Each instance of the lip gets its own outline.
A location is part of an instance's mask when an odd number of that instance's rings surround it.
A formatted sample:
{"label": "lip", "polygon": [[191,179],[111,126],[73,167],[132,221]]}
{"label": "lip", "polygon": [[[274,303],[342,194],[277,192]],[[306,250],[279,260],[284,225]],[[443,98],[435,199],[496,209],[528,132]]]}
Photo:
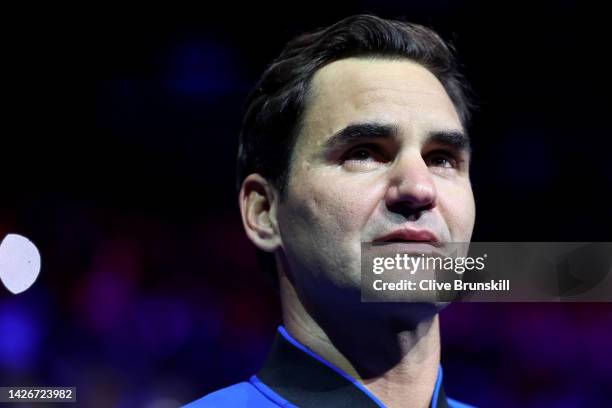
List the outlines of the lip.
{"label": "lip", "polygon": [[422,243],[430,244],[437,247],[440,246],[440,240],[432,231],[423,229],[417,229],[406,227],[394,231],[376,239],[372,242],[381,243],[381,242]]}

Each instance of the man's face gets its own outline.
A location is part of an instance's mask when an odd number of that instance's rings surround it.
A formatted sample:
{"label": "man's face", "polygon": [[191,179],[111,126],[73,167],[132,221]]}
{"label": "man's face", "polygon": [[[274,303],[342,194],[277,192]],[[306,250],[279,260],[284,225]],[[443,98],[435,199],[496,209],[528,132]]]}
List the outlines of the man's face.
{"label": "man's face", "polygon": [[469,242],[474,225],[475,207],[469,176],[469,151],[463,129],[453,103],[436,77],[425,68],[408,60],[363,59],[350,58],[331,63],[318,71],[313,78],[302,129],[294,148],[286,196],[278,205],[278,220],[283,250],[289,267],[287,272],[299,292],[309,294],[340,295],[342,289],[358,289],[360,282],[360,243],[389,239],[395,233],[406,239],[447,242]]}

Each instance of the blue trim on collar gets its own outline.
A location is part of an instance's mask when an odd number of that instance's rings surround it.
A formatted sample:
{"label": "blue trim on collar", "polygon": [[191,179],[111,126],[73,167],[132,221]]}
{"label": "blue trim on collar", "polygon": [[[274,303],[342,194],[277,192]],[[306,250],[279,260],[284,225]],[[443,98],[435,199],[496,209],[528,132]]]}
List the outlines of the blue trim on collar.
{"label": "blue trim on collar", "polygon": [[443,366],[439,365],[437,377],[434,389],[431,403],[431,407],[437,407],[438,405],[438,399],[440,388],[442,384],[442,379],[443,375],[442,371],[442,367]]}
{"label": "blue trim on collar", "polygon": [[252,375],[248,381],[263,394],[267,398],[276,404],[282,407],[289,408],[299,408],[288,401],[283,398],[278,394],[261,381],[259,379],[256,375]]}

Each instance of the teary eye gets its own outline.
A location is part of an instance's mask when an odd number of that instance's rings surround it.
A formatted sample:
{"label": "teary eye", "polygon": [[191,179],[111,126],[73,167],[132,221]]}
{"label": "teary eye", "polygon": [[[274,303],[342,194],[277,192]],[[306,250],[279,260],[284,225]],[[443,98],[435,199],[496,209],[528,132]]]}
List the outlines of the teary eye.
{"label": "teary eye", "polygon": [[374,157],[373,156],[371,149],[366,147],[359,147],[352,150],[345,156],[345,160],[360,160],[358,161],[367,160]]}
{"label": "teary eye", "polygon": [[380,146],[367,144],[369,145],[360,145],[350,149],[340,157],[340,164],[344,166],[347,169],[352,171],[371,170],[387,163],[388,161],[388,157]]}
{"label": "teary eye", "polygon": [[443,151],[437,151],[430,154],[426,159],[427,164],[434,167],[453,168],[457,168],[457,160],[453,156],[453,155]]}

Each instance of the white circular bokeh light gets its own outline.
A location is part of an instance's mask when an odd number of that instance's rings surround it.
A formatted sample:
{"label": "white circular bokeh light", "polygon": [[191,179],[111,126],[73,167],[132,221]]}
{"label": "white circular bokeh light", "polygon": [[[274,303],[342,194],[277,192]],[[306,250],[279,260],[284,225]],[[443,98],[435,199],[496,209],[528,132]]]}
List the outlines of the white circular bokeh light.
{"label": "white circular bokeh light", "polygon": [[0,280],[8,290],[14,294],[18,294],[28,289],[36,280],[40,272],[41,260],[39,252],[36,246],[27,238],[17,234],[8,234],[2,241],[0,245]]}

